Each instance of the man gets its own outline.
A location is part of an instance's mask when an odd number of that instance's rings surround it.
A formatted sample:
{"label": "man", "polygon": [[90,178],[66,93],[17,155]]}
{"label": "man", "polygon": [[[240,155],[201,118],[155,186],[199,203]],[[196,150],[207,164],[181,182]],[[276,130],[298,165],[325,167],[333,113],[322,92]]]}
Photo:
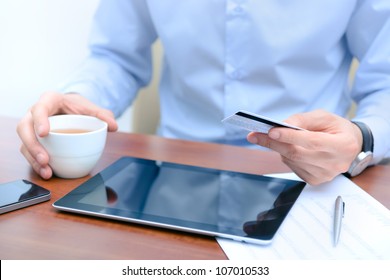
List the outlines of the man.
{"label": "man", "polygon": [[[36,172],[46,179],[52,176],[47,153],[38,143],[35,135],[44,136],[48,133],[48,116],[61,113],[70,113],[94,115],[106,121],[111,132],[117,129],[114,116],[118,116],[130,105],[138,90],[149,82],[151,74],[150,46],[159,37],[165,50],[160,88],[161,120],[158,134],[168,137],[242,145],[256,144],[270,148],[280,153],[283,160],[299,177],[312,184],[320,184],[348,171],[354,176],[368,165],[377,163],[389,153],[390,147],[390,38],[390,2],[386,0],[311,1],[307,0],[291,3],[280,1],[216,0],[189,0],[185,1],[165,0],[102,0],[96,14],[90,41],[90,55],[70,80],[56,93],[46,93],[17,126],[22,143],[21,151]],[[221,125],[221,119],[241,109],[279,119],[307,130],[305,131],[275,128],[267,135],[256,133],[243,134],[242,130]],[[353,56],[360,60],[353,90],[348,90],[347,83],[349,68]],[[357,104],[356,124],[344,119],[353,99]],[[363,150],[365,159],[358,157]],[[351,166],[357,163],[359,168]],[[366,156],[373,152],[373,157]]]}

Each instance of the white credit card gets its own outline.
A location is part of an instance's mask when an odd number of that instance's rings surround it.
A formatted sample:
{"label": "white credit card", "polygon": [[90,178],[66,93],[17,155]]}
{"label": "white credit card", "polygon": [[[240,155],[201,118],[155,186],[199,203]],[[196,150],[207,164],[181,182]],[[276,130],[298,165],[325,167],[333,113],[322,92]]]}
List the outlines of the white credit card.
{"label": "white credit card", "polygon": [[230,124],[233,125],[238,126],[249,131],[259,132],[264,133],[268,133],[269,130],[274,127],[283,127],[290,128],[298,130],[304,130],[304,129],[279,121],[266,117],[256,114],[245,111],[240,110],[234,114],[222,120],[222,123]]}

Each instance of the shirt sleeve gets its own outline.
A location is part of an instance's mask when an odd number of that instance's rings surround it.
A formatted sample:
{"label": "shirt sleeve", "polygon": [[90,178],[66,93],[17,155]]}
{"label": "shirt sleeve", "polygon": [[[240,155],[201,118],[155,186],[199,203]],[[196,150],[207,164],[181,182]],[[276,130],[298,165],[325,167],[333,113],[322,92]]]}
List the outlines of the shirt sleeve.
{"label": "shirt sleeve", "polygon": [[377,163],[385,157],[390,157],[390,53],[390,1],[386,0],[371,0],[367,1],[358,1],[359,5],[351,18],[347,33],[347,42],[352,54],[359,60],[359,66],[356,73],[355,80],[352,90],[352,97],[358,106],[355,120],[361,121],[365,123],[371,128],[374,138],[374,164]]}
{"label": "shirt sleeve", "polygon": [[87,58],[65,83],[60,88],[60,92],[76,92],[84,96],[98,105],[108,109],[118,116],[130,105],[139,89],[149,83],[152,71],[151,58],[151,46],[157,36],[147,8],[146,1],[142,0],[102,0],[95,14],[89,41],[90,54]]}

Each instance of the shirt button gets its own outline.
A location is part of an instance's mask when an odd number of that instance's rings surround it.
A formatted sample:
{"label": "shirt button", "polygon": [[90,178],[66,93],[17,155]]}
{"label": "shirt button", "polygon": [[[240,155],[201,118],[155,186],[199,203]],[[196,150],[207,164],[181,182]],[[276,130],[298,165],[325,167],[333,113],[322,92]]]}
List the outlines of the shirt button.
{"label": "shirt button", "polygon": [[242,79],[243,75],[242,71],[238,70],[233,70],[235,71],[231,72],[230,77],[233,79],[238,80]]}
{"label": "shirt button", "polygon": [[241,6],[236,6],[233,11],[234,11],[234,14],[239,15],[243,14],[244,10]]}

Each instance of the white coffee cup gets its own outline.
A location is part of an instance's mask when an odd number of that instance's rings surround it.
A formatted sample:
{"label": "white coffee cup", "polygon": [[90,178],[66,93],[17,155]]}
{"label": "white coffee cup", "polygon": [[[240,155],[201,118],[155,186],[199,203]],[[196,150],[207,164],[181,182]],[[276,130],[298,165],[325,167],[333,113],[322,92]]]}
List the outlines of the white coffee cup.
{"label": "white coffee cup", "polygon": [[49,164],[56,176],[63,178],[76,178],[83,177],[89,174],[100,158],[105,146],[107,135],[107,123],[97,118],[83,115],[58,115],[49,117],[50,127],[49,135],[45,137],[38,137],[39,142],[43,145],[50,157]]}

